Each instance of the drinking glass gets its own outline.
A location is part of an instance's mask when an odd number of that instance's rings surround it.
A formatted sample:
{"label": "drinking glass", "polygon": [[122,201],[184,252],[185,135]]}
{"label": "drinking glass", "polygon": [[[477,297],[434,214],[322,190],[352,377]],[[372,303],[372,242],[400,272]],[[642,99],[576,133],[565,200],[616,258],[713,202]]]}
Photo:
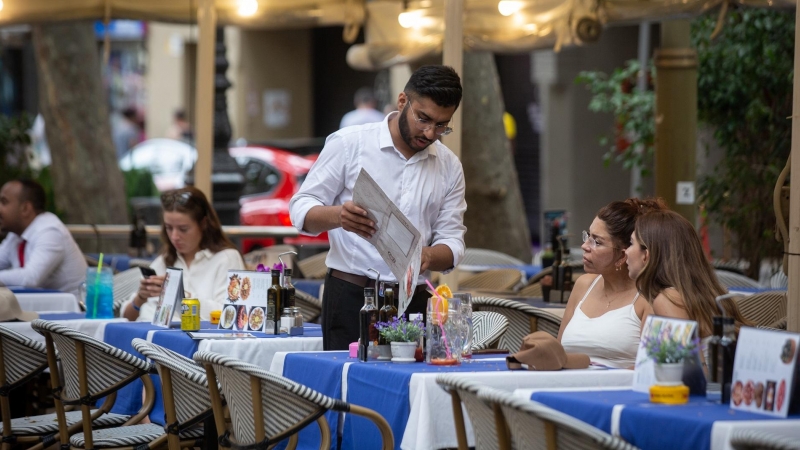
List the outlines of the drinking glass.
{"label": "drinking glass", "polygon": [[87,267],[85,289],[82,287],[81,291],[85,291],[84,303],[86,308],[86,318],[91,319],[108,319],[113,318],[113,305],[114,301],[113,292],[113,273],[110,267],[104,267],[100,271],[95,267]]}
{"label": "drinking glass", "polygon": [[446,315],[443,310],[443,306],[437,297],[431,297],[428,302],[426,327],[427,341],[426,345],[427,349],[426,363],[437,365],[459,365],[461,361],[461,349],[462,345],[459,330],[461,319],[460,309],[461,305],[460,299],[449,299]]}
{"label": "drinking glass", "polygon": [[461,342],[463,343],[462,358],[470,359],[472,355],[472,348],[474,336],[472,313],[472,301],[470,293],[454,293],[454,298],[459,298],[461,305],[460,311],[461,313]]}

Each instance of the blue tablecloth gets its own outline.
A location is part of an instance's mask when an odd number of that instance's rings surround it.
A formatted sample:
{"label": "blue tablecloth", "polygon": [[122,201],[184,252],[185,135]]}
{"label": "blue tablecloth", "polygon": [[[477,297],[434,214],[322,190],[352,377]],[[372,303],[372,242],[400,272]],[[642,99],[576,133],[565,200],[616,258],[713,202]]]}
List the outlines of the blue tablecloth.
{"label": "blue tablecloth", "polygon": [[60,293],[63,291],[48,289],[36,288],[20,286],[7,286],[13,293],[18,294],[42,293]]}
{"label": "blue tablecloth", "polygon": [[64,320],[86,319],[85,313],[80,313],[45,313],[39,314],[39,319],[51,321]]}
{"label": "blue tablecloth", "polygon": [[[106,325],[104,341],[109,344],[144,359],[143,355],[135,351],[131,343],[134,338],[146,339],[149,332],[156,330],[152,337],[152,342],[167,348],[186,357],[191,358],[198,348],[199,341],[191,339],[186,333],[177,328],[168,329],[143,322],[119,322]],[[142,404],[141,399],[143,386],[141,381],[137,380],[118,391],[117,399],[111,412],[122,414],[134,414],[140,409]],[[156,401],[153,409],[150,414],[150,420],[161,425],[165,424],[160,378],[156,375],[152,375],[155,387]],[[321,327],[316,324],[309,324],[304,330],[304,337],[321,337]],[[217,332],[216,325],[212,325],[208,322],[201,322],[201,328],[205,332]],[[287,338],[286,335],[277,336],[254,332],[249,332],[258,338]],[[231,332],[228,330],[219,330],[219,332]]]}
{"label": "blue tablecloth", "polygon": [[[434,366],[423,363],[403,364],[373,361],[364,363],[349,357],[347,352],[315,352],[311,353],[293,353],[286,356],[283,375],[330,397],[342,399],[342,372],[345,364],[352,363],[348,370],[347,387],[347,402],[375,410],[385,418],[391,427],[395,438],[395,448],[399,449],[408,419],[410,410],[409,387],[411,376],[415,373],[425,373],[507,371],[505,361],[480,361],[481,358],[496,358],[497,355],[476,356],[471,362],[456,366]],[[380,448],[380,433],[371,421],[348,413],[343,428],[341,449]],[[317,427],[312,425],[301,431],[298,448],[309,449],[319,448],[319,433]],[[328,413],[326,417],[333,434],[339,425],[339,415]]]}
{"label": "blue tablecloth", "polygon": [[[530,398],[610,433],[612,409],[617,405],[625,405],[621,412],[619,428],[620,436],[628,442],[644,450],[655,449],[685,449],[689,450],[710,448],[712,427],[715,421],[760,420],[782,420],[778,418],[731,409],[726,405],[710,402],[703,397],[690,397],[689,403],[682,405],[666,405],[650,403],[648,394],[629,391],[608,391],[557,392],[536,392]],[[669,424],[669,426],[652,426],[655,424]],[[800,414],[789,418],[800,418]]]}
{"label": "blue tablecloth", "polygon": [[525,277],[529,278],[537,274],[542,271],[542,267],[539,265],[523,265],[501,264],[494,264],[490,265],[482,264],[478,265],[466,264],[459,265],[459,269],[469,272],[479,272],[488,270],[510,268],[519,270],[525,273]]}

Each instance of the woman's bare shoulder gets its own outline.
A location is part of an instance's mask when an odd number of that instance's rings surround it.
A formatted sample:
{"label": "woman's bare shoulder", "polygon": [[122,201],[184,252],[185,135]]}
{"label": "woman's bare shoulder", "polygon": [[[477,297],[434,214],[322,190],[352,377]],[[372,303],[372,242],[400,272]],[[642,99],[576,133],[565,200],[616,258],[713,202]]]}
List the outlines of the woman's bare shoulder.
{"label": "woman's bare shoulder", "polygon": [[679,292],[673,288],[667,288],[660,293],[653,301],[652,305],[654,314],[661,316],[677,318],[688,319],[688,316],[685,308],[683,299]]}

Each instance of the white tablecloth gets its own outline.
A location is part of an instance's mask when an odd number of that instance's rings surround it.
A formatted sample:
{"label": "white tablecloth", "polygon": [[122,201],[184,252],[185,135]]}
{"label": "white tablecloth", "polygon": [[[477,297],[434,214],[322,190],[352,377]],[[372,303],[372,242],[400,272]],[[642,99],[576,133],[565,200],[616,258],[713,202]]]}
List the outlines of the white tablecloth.
{"label": "white tablecloth", "polygon": [[[412,375],[409,388],[410,410],[409,419],[401,443],[401,449],[433,449],[457,447],[457,441],[450,396],[435,383],[437,373],[419,373]],[[584,370],[567,370],[547,372],[540,371],[478,372],[456,375],[493,388],[510,392],[520,388],[599,387],[625,387],[629,389],[633,381],[633,370],[600,370],[586,369]],[[475,445],[472,427],[467,414],[464,415],[469,447]]]}
{"label": "white tablecloth", "polygon": [[[435,383],[437,373],[416,373],[411,376],[409,388],[410,414],[403,436],[395,436],[395,440],[401,440],[401,448],[421,450],[458,447],[450,397],[450,396]],[[527,388],[590,387],[618,387],[629,389],[633,381],[633,370],[603,370],[587,369],[585,370],[566,370],[551,372],[519,371],[499,372],[470,372],[457,375],[490,387],[510,392],[522,388]],[[269,369],[272,373],[283,374],[285,357],[290,352],[277,352]],[[342,382],[342,398],[347,399],[347,371],[351,363],[345,363],[343,367]],[[474,439],[471,424],[467,417],[466,424],[469,445],[474,447]]]}
{"label": "white tablecloth", "polygon": [[67,293],[52,292],[50,293],[25,293],[15,294],[20,306],[23,311],[48,312],[81,312],[77,300],[73,294]]}
{"label": "white tablecloth", "polygon": [[[126,321],[126,319],[114,318],[116,319],[84,319],[62,320],[57,320],[58,323],[76,330],[91,336],[98,337],[102,341],[106,324],[111,322]],[[33,340],[38,342],[45,343],[44,337],[32,329],[30,322],[3,322],[0,326],[7,328]]]}

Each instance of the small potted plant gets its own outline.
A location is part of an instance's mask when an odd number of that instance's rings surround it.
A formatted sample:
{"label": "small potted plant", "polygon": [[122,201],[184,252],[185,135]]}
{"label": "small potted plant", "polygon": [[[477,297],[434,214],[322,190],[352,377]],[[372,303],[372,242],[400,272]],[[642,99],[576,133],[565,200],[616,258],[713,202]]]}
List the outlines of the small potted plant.
{"label": "small potted plant", "polygon": [[420,336],[424,333],[425,327],[421,320],[408,321],[405,317],[395,318],[390,322],[378,322],[375,326],[379,331],[381,337],[391,344],[392,362],[404,363],[415,361],[414,355],[417,347]]}
{"label": "small potted plant", "polygon": [[699,339],[691,339],[687,336],[675,336],[670,327],[659,327],[644,338],[644,347],[647,357],[655,362],[654,368],[656,380],[662,385],[682,385],[682,377],[685,360],[697,354]]}

